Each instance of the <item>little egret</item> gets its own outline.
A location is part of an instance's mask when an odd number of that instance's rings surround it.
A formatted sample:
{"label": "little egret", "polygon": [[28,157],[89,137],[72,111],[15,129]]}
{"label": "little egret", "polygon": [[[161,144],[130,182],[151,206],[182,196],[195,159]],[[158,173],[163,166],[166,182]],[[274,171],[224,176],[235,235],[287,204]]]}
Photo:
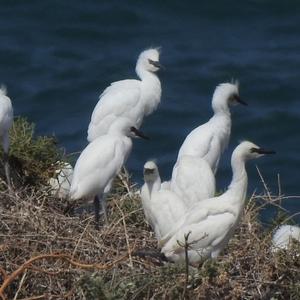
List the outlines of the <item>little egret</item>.
{"label": "little egret", "polygon": [[163,247],[161,251],[170,261],[185,261],[185,237],[188,237],[188,257],[190,265],[197,265],[199,262],[208,258],[216,258],[222,250],[227,244],[239,222],[243,211],[246,196],[248,181],[245,165],[246,160],[258,158],[266,154],[271,154],[276,152],[263,149],[248,141],[244,141],[236,147],[232,155],[231,164],[233,175],[231,183],[226,192],[220,196],[204,200],[190,208],[188,212],[181,218],[173,228],[160,242]]}
{"label": "little egret", "polygon": [[158,240],[160,240],[162,236],[166,235],[169,231],[173,229],[176,222],[186,212],[186,208],[183,201],[173,192],[167,189],[161,189],[160,186],[161,181],[160,179],[157,165],[152,161],[148,161],[144,166],[144,177],[145,183],[142,188],[141,194],[143,207],[145,213],[146,219],[153,229]]}
{"label": "little egret", "polygon": [[208,163],[203,159],[195,156],[185,155],[180,157],[173,169],[170,188],[173,191],[183,200],[187,208],[189,208],[203,199],[207,199],[215,196],[215,187],[216,189],[215,177]]}
{"label": "little egret", "polygon": [[55,163],[58,167],[55,171],[55,177],[50,178],[49,183],[51,187],[51,194],[59,198],[67,198],[67,197],[69,193],[72,180],[73,176],[73,168],[70,164],[66,162],[59,161]]}
{"label": "little egret", "polygon": [[76,163],[74,170],[73,178],[70,190],[70,197],[75,200],[81,198],[94,197],[95,220],[97,229],[99,226],[99,220],[100,200],[102,200],[102,206],[105,219],[106,217],[106,205],[103,196],[104,193],[108,193],[114,178],[119,172],[126,161],[131,151],[132,145],[131,137],[136,137],[138,136],[147,139],[149,139],[134,127],[128,119],[120,118],[109,128],[108,134],[99,137],[92,142],[83,150]]}
{"label": "little egret", "polygon": [[212,118],[206,123],[196,128],[187,136],[180,149],[177,160],[184,155],[191,155],[203,158],[208,162],[214,174],[216,173],[221,155],[226,148],[230,139],[231,125],[231,117],[229,105],[239,103],[246,105],[248,105],[240,99],[239,94],[238,84],[222,83],[215,88],[212,100],[212,107],[214,114]]}
{"label": "little egret", "polygon": [[9,136],[9,129],[11,128],[13,121],[13,109],[10,98],[7,96],[7,92],[5,87],[3,85],[0,90],[0,134],[2,141],[3,153],[3,157],[5,173],[6,178],[9,189],[11,188],[11,184],[10,175],[8,156],[9,150],[9,143],[10,145]]}
{"label": "little egret", "polygon": [[138,129],[140,127],[144,117],[152,113],[157,107],[160,102],[161,94],[161,86],[160,81],[155,73],[161,68],[159,61],[159,53],[158,49],[149,49],[142,52],[139,56],[136,66],[136,72],[141,80],[130,79],[114,82],[101,93],[99,101],[93,111],[88,130],[88,141],[91,142],[96,138],[107,133],[112,124],[121,117],[128,118],[134,127]]}
{"label": "little egret", "polygon": [[155,162],[153,161],[147,161],[144,165],[143,173],[145,182],[141,189],[140,197],[141,197],[143,209],[144,211],[146,221],[154,228],[154,224],[152,222],[152,218],[150,217],[151,213],[150,203],[151,195],[155,192],[159,191],[161,187],[161,179],[159,173],[158,168]]}
{"label": "little egret", "polygon": [[272,241],[273,246],[272,247],[272,251],[275,252],[282,249],[288,250],[290,247],[293,239],[299,241],[300,243],[300,227],[296,226],[287,225],[283,225],[278,228],[273,236]]}

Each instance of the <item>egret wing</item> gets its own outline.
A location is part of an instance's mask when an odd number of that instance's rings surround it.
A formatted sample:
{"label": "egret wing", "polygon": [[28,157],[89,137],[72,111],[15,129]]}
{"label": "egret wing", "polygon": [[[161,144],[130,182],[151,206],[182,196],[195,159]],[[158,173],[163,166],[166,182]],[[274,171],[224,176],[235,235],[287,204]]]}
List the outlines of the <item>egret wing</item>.
{"label": "egret wing", "polygon": [[81,154],[77,161],[75,166],[71,189],[71,195],[75,198],[80,198],[83,193],[88,190],[94,192],[98,190],[104,189],[111,178],[117,173],[124,163],[124,158],[122,155],[118,155],[119,147],[121,146],[122,142],[115,138],[110,136],[102,136],[88,145]]}
{"label": "egret wing", "polygon": [[91,141],[100,136],[107,133],[112,123],[119,118],[122,117],[130,119],[134,123],[131,125],[139,127],[143,113],[141,110],[140,101],[141,94],[140,83],[138,80],[123,80],[111,84],[100,96],[99,100],[93,111],[88,130],[88,140]]}
{"label": "egret wing", "polygon": [[186,155],[192,155],[204,158],[210,150],[211,148],[211,144],[213,137],[213,131],[211,131],[209,127],[209,123],[206,123],[196,128],[187,136],[182,145],[179,151],[178,158],[178,160],[181,156]]}
{"label": "egret wing", "polygon": [[151,223],[155,224],[156,232],[159,232],[159,238],[165,235],[173,229],[178,219],[179,219],[185,214],[186,210],[185,206],[181,200],[176,194],[168,190],[160,190],[152,195],[150,205],[150,210],[151,214],[150,217],[153,221]]}
{"label": "egret wing", "polygon": [[171,189],[184,199],[187,207],[189,207],[195,204],[204,199],[207,199],[213,197],[215,193],[215,178],[213,173],[210,167],[207,162],[203,159],[197,157],[191,156],[182,156],[176,164],[173,170],[172,178],[171,183]]}
{"label": "egret wing", "polygon": [[234,215],[229,212],[226,212],[222,214],[210,215],[206,218],[201,221],[197,223],[190,224],[184,225],[172,236],[161,251],[171,253],[169,252],[179,253],[185,250],[182,246],[185,242],[185,236],[189,234],[188,242],[190,250],[195,250],[200,252],[210,250],[218,245],[223,242],[226,237],[231,230],[234,226],[236,219]]}

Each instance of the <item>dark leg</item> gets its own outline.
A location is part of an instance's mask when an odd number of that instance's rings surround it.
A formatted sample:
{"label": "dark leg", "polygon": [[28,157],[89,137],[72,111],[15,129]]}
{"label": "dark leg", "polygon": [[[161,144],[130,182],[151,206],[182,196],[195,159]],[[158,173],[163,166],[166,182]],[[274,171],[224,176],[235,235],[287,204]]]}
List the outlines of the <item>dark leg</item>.
{"label": "dark leg", "polygon": [[7,184],[10,191],[11,189],[11,184],[10,175],[10,171],[8,157],[8,153],[5,153],[4,151],[4,158],[3,156],[4,164],[5,173]]}
{"label": "dark leg", "polygon": [[107,211],[107,205],[106,200],[107,194],[103,194],[101,201],[102,211],[104,219],[105,224],[108,224]]}
{"label": "dark leg", "polygon": [[94,201],[94,205],[95,221],[95,227],[98,231],[100,228],[99,222],[100,216],[100,200],[98,196],[95,196]]}

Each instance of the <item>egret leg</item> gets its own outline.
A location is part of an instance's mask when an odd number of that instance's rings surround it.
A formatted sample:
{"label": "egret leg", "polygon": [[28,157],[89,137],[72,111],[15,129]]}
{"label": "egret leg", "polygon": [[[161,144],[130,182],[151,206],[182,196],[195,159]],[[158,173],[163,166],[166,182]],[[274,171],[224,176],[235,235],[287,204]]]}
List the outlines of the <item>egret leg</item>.
{"label": "egret leg", "polygon": [[104,194],[101,200],[102,211],[103,213],[105,223],[108,224],[107,209],[106,194]]}
{"label": "egret leg", "polygon": [[11,186],[10,171],[8,156],[8,155],[9,154],[4,152],[4,158],[3,156],[4,163],[4,167],[6,179],[9,190],[11,190]]}
{"label": "egret leg", "polygon": [[98,231],[100,228],[100,223],[99,225],[100,215],[100,200],[98,196],[95,196],[94,201],[94,205],[95,221],[95,227]]}

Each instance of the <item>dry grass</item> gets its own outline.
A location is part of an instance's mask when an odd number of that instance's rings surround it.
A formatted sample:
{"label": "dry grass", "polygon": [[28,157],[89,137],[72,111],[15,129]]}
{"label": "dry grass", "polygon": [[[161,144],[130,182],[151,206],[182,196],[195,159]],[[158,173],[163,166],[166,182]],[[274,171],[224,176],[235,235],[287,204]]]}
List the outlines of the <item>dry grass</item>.
{"label": "dry grass", "polygon": [[[49,177],[53,175],[54,169],[53,164],[59,160],[67,160],[66,156],[63,151],[57,147],[57,142],[55,137],[40,136],[36,137],[35,134],[35,126],[24,118],[17,117],[14,121],[13,125],[10,131],[10,151],[9,160],[11,167],[11,175],[14,185],[19,188],[29,185],[38,187],[46,183]],[[3,178],[4,171],[3,167],[0,163],[0,174]],[[2,148],[0,147],[1,158],[2,156]]]}
{"label": "dry grass", "polygon": [[[266,186],[266,194],[258,196],[253,195],[247,204],[241,224],[221,257],[214,261],[207,261],[197,269],[190,269],[188,285],[186,281],[185,265],[163,264],[156,260],[148,258],[141,259],[133,255],[132,251],[137,249],[156,248],[157,244],[149,227],[145,224],[139,196],[134,193],[136,189],[125,174],[122,181],[117,180],[112,194],[109,200],[109,225],[102,227],[101,231],[95,231],[93,223],[93,213],[86,211],[87,202],[75,203],[57,199],[50,195],[49,188],[42,184],[17,188],[11,195],[3,188],[0,195],[0,298],[5,299],[160,299],[272,299],[300,299],[300,247],[297,243],[289,252],[283,251],[275,255],[270,251],[271,229],[266,229],[259,223],[259,213],[267,205],[278,205],[285,199],[282,195],[272,196]],[[52,159],[48,159],[48,167],[51,167]]]}
{"label": "dry grass", "polygon": [[[272,254],[270,250],[271,232],[264,231],[258,220],[259,207],[255,204],[257,200],[264,201],[270,196],[253,196],[248,203],[242,223],[223,255],[215,261],[208,261],[200,267],[191,271],[187,290],[185,292],[185,266],[170,264],[162,265],[150,258],[140,259],[131,254],[132,249],[156,248],[156,242],[151,231],[144,222],[139,197],[127,192],[128,186],[131,192],[135,189],[126,181],[127,188],[118,180],[116,189],[109,202],[110,218],[110,226],[104,226],[100,232],[94,229],[92,214],[81,210],[80,214],[72,211],[70,203],[66,201],[62,202],[50,196],[46,188],[37,192],[30,190],[18,190],[13,196],[1,191],[0,230],[0,249],[1,283],[21,266],[21,270],[5,289],[1,299],[271,299],[300,299],[300,248],[298,244],[289,252],[284,251],[276,255]],[[23,266],[31,258],[50,254],[50,256]],[[271,197],[273,202],[279,199]]]}

